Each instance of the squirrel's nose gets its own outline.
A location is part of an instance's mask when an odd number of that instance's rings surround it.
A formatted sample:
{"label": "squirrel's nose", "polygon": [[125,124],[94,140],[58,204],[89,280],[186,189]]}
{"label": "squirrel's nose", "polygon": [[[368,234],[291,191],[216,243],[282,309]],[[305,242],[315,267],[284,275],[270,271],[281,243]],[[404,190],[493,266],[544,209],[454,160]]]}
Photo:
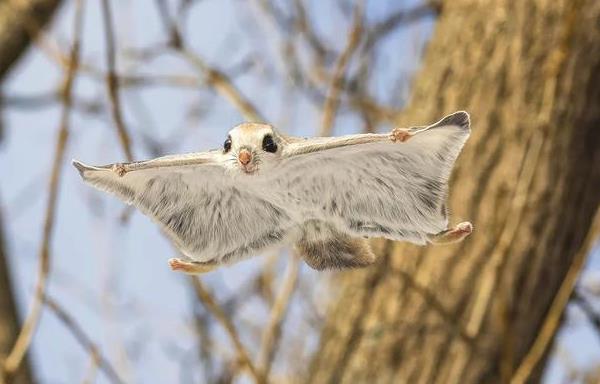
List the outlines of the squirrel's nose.
{"label": "squirrel's nose", "polygon": [[238,156],[239,161],[242,165],[246,165],[249,163],[250,163],[252,157],[250,152],[246,150],[241,150]]}

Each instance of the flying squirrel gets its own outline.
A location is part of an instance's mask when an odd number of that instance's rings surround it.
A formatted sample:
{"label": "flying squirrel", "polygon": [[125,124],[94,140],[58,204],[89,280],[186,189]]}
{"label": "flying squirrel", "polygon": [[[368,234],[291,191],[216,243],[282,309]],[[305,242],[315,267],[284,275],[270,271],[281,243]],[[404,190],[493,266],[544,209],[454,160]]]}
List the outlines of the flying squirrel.
{"label": "flying squirrel", "polygon": [[266,123],[242,123],[231,130],[221,149],[195,153],[165,156],[146,161],[91,166],[72,160],[85,182],[134,206],[157,223],[182,253],[183,257],[168,260],[172,270],[193,274],[208,272],[221,265],[235,263],[270,248],[290,244],[309,266],[317,270],[365,267],[375,262],[375,257],[366,238],[379,237],[422,245],[459,242],[473,231],[473,225],[466,221],[449,228],[446,204],[449,177],[454,163],[470,133],[469,114],[460,110],[429,126],[397,128],[386,134],[371,133],[331,137],[300,138],[284,135]]}

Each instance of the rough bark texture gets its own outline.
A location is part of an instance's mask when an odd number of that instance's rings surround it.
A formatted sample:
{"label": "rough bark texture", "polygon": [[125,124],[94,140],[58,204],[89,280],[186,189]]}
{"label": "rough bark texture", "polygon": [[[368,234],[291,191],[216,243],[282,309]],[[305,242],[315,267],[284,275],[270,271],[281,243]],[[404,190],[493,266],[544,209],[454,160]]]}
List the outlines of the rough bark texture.
{"label": "rough bark texture", "polygon": [[0,0],[0,83],[12,66],[25,51],[31,41],[31,36],[35,36],[40,29],[49,21],[57,8],[60,4],[62,0]]}
{"label": "rough bark texture", "polygon": [[[0,211],[0,365],[14,345],[20,328],[16,304],[14,298],[7,261],[6,246],[3,235],[2,215]],[[32,382],[29,369],[26,365],[23,365],[19,373],[10,382],[14,384],[22,384]],[[3,377],[1,366],[0,368],[0,383],[4,383],[6,379]]]}
{"label": "rough bark texture", "polygon": [[[449,192],[453,221],[470,220],[475,224],[475,234],[459,245],[421,248],[405,244],[382,242],[376,244],[381,261],[367,270],[340,274],[336,281],[341,290],[322,333],[321,344],[308,375],[311,383],[365,382],[400,383],[506,383],[531,345],[572,259],[584,239],[600,199],[600,4],[596,0],[446,0],[420,74],[415,81],[411,105],[402,116],[402,126],[433,122],[445,114],[463,108],[471,113],[473,133],[458,161]],[[539,379],[540,368],[532,380]]]}

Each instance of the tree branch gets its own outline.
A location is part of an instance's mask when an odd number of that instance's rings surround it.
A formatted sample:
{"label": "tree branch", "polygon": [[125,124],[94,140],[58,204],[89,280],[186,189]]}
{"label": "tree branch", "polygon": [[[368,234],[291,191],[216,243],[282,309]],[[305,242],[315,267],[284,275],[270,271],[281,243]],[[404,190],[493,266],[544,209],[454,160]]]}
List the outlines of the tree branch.
{"label": "tree branch", "polygon": [[77,1],[74,25],[74,39],[70,55],[70,64],[66,75],[62,94],[63,106],[60,122],[60,126],[56,141],[56,146],[49,186],[49,195],[45,215],[42,243],[39,253],[40,261],[35,292],[28,316],[25,320],[14,347],[4,363],[4,368],[7,376],[14,374],[19,367],[29,347],[40,317],[42,308],[42,302],[46,289],[46,285],[50,267],[50,249],[54,227],[56,207],[58,196],[58,189],[61,175],[62,165],[69,135],[70,114],[72,106],[72,91],[78,67],[83,17],[83,0]]}
{"label": "tree branch", "polygon": [[300,258],[294,255],[289,261],[287,271],[281,287],[273,305],[268,323],[263,333],[259,356],[259,367],[264,376],[268,378],[272,365],[274,356],[281,334],[281,327],[297,284],[300,267]]}
{"label": "tree branch", "polygon": [[[15,302],[15,298],[9,269],[7,248],[4,238],[3,217],[2,212],[0,212],[0,315],[0,358],[3,358],[10,350],[14,344],[19,330],[19,322],[17,306]],[[20,372],[16,372],[14,376],[14,382],[23,384],[33,382],[29,365],[22,366]],[[0,363],[0,383],[8,382],[8,378],[5,377],[4,368]]]}
{"label": "tree branch", "polygon": [[584,313],[594,328],[596,334],[600,337],[600,315],[593,307],[586,297],[575,289],[572,295],[571,299]]}
{"label": "tree branch", "polygon": [[212,313],[215,318],[224,328],[235,348],[239,359],[246,367],[254,379],[256,383],[266,383],[265,379],[254,365],[247,350],[242,343],[238,333],[233,324],[208,290],[203,285],[198,277],[192,277],[191,280],[196,294],[198,298],[208,310]]}
{"label": "tree branch", "polygon": [[8,72],[29,46],[33,38],[35,38],[39,32],[51,19],[54,13],[61,3],[61,0],[29,0],[25,1],[5,0],[0,3],[0,45],[1,49],[0,60],[0,83]]}
{"label": "tree branch", "polygon": [[68,312],[52,298],[46,295],[44,298],[44,302],[48,308],[52,310],[57,317],[73,335],[77,341],[90,355],[94,364],[97,364],[99,368],[103,371],[110,382],[120,384],[125,382],[119,377],[117,372],[110,362],[101,352],[97,346],[85,332],[82,328]]}
{"label": "tree branch", "polygon": [[169,37],[169,45],[178,52],[197,70],[204,75],[206,83],[214,89],[219,94],[228,101],[242,114],[245,119],[257,122],[261,121],[265,121],[257,109],[234,85],[228,76],[222,71],[216,68],[210,66],[199,56],[187,48],[185,42],[176,25],[170,18],[166,4],[163,0],[156,0],[158,11]]}
{"label": "tree branch", "polygon": [[346,46],[338,58],[335,67],[323,109],[321,129],[320,136],[330,136],[332,132],[332,128],[339,104],[339,99],[343,84],[346,70],[352,55],[358,47],[361,37],[362,32],[363,2],[359,1],[355,8],[353,25],[349,34]]}
{"label": "tree branch", "polygon": [[107,70],[106,79],[111,108],[112,117],[118,132],[118,136],[128,161],[133,161],[133,156],[131,148],[131,141],[130,136],[123,120],[122,111],[119,94],[119,80],[116,74],[116,59],[112,15],[109,0],[102,0],[102,8],[107,52],[106,56],[107,62]]}

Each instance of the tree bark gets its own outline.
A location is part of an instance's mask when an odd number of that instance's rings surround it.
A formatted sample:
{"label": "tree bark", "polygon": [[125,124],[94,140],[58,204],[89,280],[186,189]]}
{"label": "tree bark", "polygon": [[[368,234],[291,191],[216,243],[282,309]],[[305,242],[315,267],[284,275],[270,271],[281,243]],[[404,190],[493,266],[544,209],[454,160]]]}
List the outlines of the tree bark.
{"label": "tree bark", "polygon": [[46,24],[50,19],[60,4],[62,0],[0,0],[0,82],[2,81],[9,70],[24,52],[29,45],[32,39]]}
{"label": "tree bark", "polygon": [[[456,166],[451,183],[449,204],[452,221],[471,220],[476,231],[461,244],[438,247],[422,247],[381,241],[374,243],[381,260],[373,268],[341,274],[334,280],[340,291],[330,311],[307,380],[312,383],[365,382],[400,383],[506,383],[532,344],[572,260],[583,243],[600,199],[600,5],[597,0],[446,0],[422,68],[414,83],[411,104],[399,120],[400,126],[419,125],[435,121],[445,114],[462,108],[472,113],[472,134]],[[539,380],[542,362],[531,381]]]}
{"label": "tree bark", "polygon": [[[2,216],[0,211],[0,383],[8,382],[8,378],[3,376],[2,367],[4,360],[14,345],[20,328],[20,324],[9,272],[8,267],[8,257],[5,251],[6,247],[3,230]],[[28,364],[23,364],[19,372],[15,376],[11,378],[10,382],[14,384],[23,384],[32,382],[30,370]]]}

